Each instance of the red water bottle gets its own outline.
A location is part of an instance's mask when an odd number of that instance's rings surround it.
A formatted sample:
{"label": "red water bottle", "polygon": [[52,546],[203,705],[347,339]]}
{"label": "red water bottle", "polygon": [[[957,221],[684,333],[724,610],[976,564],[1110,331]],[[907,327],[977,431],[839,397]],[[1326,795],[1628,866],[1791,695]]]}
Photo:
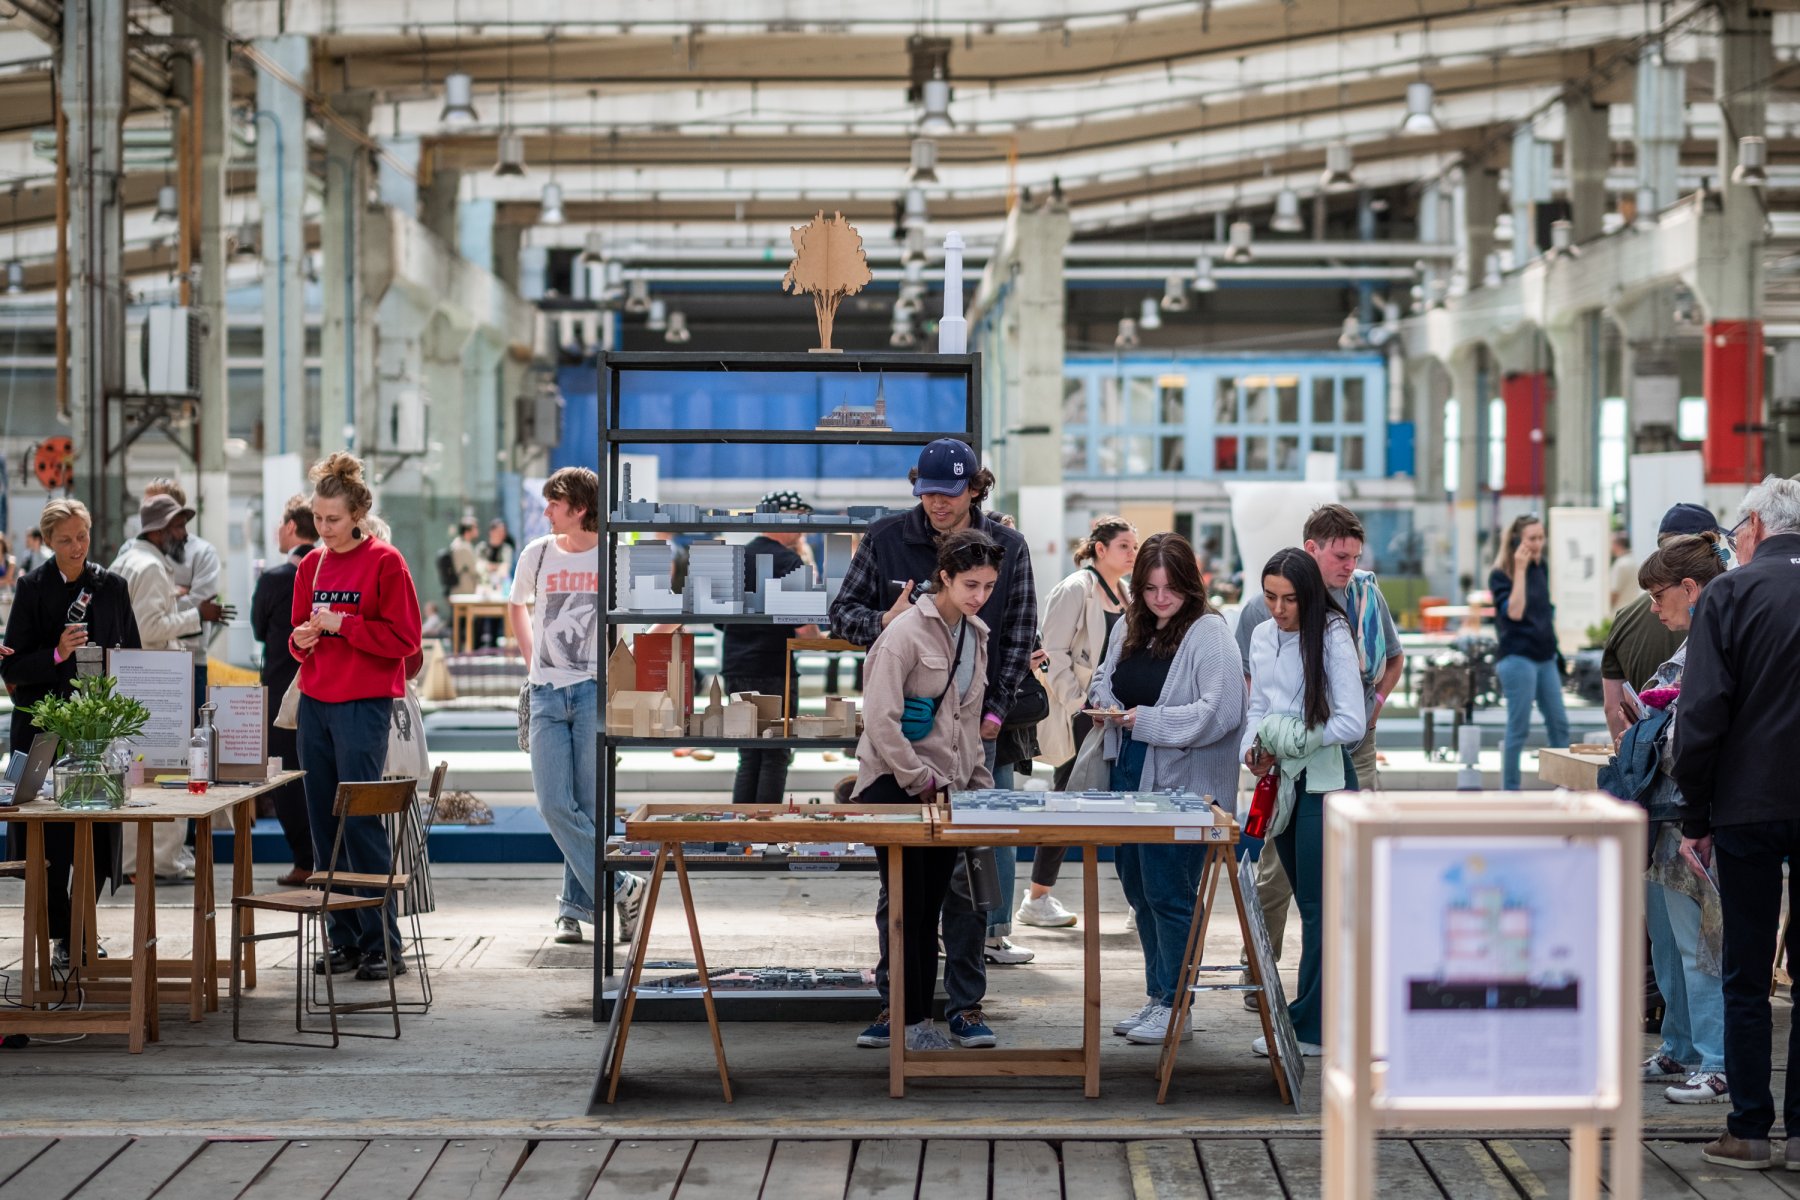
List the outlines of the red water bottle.
{"label": "red water bottle", "polygon": [[1280,780],[1278,770],[1272,769],[1257,781],[1249,811],[1242,830],[1245,836],[1261,839],[1265,838],[1278,800]]}

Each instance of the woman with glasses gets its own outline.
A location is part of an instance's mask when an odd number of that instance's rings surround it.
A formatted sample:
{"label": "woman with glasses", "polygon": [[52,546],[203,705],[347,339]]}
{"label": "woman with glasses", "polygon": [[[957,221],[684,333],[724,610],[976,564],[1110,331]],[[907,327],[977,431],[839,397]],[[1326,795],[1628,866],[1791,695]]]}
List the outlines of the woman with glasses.
{"label": "woman with glasses", "polygon": [[1502,764],[1502,787],[1506,790],[1521,790],[1520,757],[1530,729],[1533,703],[1540,710],[1546,726],[1548,746],[1557,747],[1568,745],[1568,723],[1562,699],[1562,684],[1547,573],[1543,560],[1547,534],[1541,517],[1528,513],[1512,521],[1489,578],[1499,644],[1496,671],[1508,707]]}

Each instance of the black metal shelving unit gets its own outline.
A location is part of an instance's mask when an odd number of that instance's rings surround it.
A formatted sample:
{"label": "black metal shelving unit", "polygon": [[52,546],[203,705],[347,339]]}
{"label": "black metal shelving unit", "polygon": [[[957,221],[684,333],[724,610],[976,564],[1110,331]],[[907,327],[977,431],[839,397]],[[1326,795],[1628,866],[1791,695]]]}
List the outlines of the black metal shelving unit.
{"label": "black metal shelving unit", "polygon": [[[609,515],[618,509],[621,447],[662,444],[736,444],[922,446],[941,437],[956,437],[980,448],[980,356],[895,353],[718,353],[683,351],[610,353],[600,356],[598,454],[603,466],[607,520],[602,524],[601,589],[607,610],[604,617],[606,653],[616,644],[619,624],[679,623],[696,625],[795,624],[794,615],[643,613],[615,611],[614,565],[619,534],[649,532],[728,534],[732,532],[862,532],[871,522],[675,522],[611,521]],[[641,371],[959,376],[963,382],[965,428],[959,430],[787,429],[750,428],[674,429],[622,425],[622,374]],[[619,811],[613,758],[616,750],[688,746],[735,750],[755,748],[854,749],[855,739],[745,738],[647,738],[607,736],[602,709],[598,758],[601,837],[596,839],[595,874],[602,894],[595,901],[602,910],[592,986],[593,1019],[606,1020],[611,1001],[605,985],[616,966],[611,876],[638,864],[635,857],[606,851]],[[805,874],[835,860],[839,870],[872,871],[871,858],[814,859],[782,854],[734,857],[689,854],[689,871]],[[788,1019],[802,1009],[815,1016],[825,1016],[812,1001],[833,998],[825,993],[802,993],[774,1000],[760,993],[739,998],[722,991],[716,998],[733,1016],[746,1019]],[[636,1019],[690,1019],[694,1001],[658,999],[640,992]],[[605,697],[606,654],[599,663],[599,694]],[[866,1010],[868,997],[857,992],[855,1015]],[[905,412],[890,407],[890,418],[905,424]]]}

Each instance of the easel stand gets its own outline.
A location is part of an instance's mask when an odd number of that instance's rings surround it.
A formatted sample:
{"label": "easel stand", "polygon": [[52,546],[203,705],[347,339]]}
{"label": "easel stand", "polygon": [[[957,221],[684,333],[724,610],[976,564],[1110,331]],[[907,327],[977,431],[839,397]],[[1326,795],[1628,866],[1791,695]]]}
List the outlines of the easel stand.
{"label": "easel stand", "polygon": [[[1616,1196],[1638,1196],[1640,1189],[1641,1092],[1636,984],[1643,971],[1643,882],[1647,825],[1643,810],[1597,793],[1359,793],[1334,793],[1326,798],[1323,1191],[1324,1200],[1351,1200],[1376,1195],[1376,1138],[1381,1131],[1423,1129],[1569,1129],[1571,1200],[1596,1200],[1601,1195],[1602,1133],[1611,1130],[1614,1146],[1607,1189]],[[1541,1094],[1514,1063],[1470,1062],[1461,1079],[1406,1074],[1439,1052],[1447,1036],[1469,1043],[1519,1024],[1565,1038],[1576,1024],[1587,1033],[1569,1043],[1592,1053],[1591,1068],[1571,1069],[1559,1094]],[[1594,930],[1593,950],[1548,977],[1541,972],[1542,950],[1562,936],[1544,930],[1558,923]],[[1462,882],[1434,865],[1436,861],[1474,863],[1484,882],[1476,900],[1419,898],[1457,892]],[[1532,896],[1489,865],[1507,852],[1552,884]],[[1441,937],[1452,970],[1419,971],[1420,945],[1434,953]],[[1497,978],[1459,983],[1470,959]],[[1502,930],[1498,952],[1487,950],[1494,929]]]}

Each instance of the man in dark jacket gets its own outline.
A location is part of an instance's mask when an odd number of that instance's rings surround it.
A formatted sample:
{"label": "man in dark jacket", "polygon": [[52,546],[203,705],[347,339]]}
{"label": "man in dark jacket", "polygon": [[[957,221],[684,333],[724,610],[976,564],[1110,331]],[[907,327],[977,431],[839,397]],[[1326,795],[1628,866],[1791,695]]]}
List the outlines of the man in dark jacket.
{"label": "man in dark jacket", "polygon": [[[1780,920],[1784,864],[1800,859],[1800,796],[1787,750],[1800,742],[1800,521],[1800,483],[1771,476],[1749,492],[1741,506],[1736,548],[1744,565],[1716,578],[1702,592],[1692,619],[1675,726],[1675,778],[1684,799],[1682,854],[1706,864],[1716,855],[1723,926],[1724,1058],[1733,1106],[1725,1134],[1702,1151],[1709,1163],[1754,1169],[1781,1165],[1768,1142],[1775,1115],[1771,1091],[1771,972]],[[1784,1116],[1786,1166],[1800,1170],[1800,1041],[1790,1036]]]}
{"label": "man in dark jacket", "polygon": [[[270,757],[279,757],[285,767],[298,768],[297,731],[277,728],[272,722],[300,668],[287,643],[292,632],[291,612],[298,562],[312,550],[317,537],[308,496],[296,495],[286,503],[276,541],[283,560],[265,570],[258,580],[253,597],[251,617],[253,634],[265,649],[261,680],[266,689],[266,728]],[[304,885],[314,870],[314,854],[303,784],[294,780],[273,792],[274,809],[293,858],[294,868],[276,881],[287,888]]]}
{"label": "man in dark jacket", "polygon": [[[938,539],[969,527],[988,534],[1005,552],[996,589],[977,615],[989,627],[988,672],[982,728],[988,766],[999,788],[1012,786],[1011,763],[996,763],[997,738],[1029,670],[1037,633],[1037,604],[1028,546],[1020,534],[980,508],[995,480],[966,443],[945,437],[926,445],[909,477],[919,506],[875,522],[859,544],[829,615],[833,635],[867,647],[914,600],[914,588],[934,579]],[[992,1046],[996,1042],[981,1013],[986,961],[1013,964],[1030,961],[1033,954],[1009,941],[1016,852],[1007,847],[997,855],[1002,902],[991,918],[973,910],[953,892],[944,910],[945,980],[951,1036],[965,1046]],[[884,1017],[863,1033],[858,1045],[886,1046],[888,1031]],[[885,893],[878,908],[878,922],[885,922]]]}

